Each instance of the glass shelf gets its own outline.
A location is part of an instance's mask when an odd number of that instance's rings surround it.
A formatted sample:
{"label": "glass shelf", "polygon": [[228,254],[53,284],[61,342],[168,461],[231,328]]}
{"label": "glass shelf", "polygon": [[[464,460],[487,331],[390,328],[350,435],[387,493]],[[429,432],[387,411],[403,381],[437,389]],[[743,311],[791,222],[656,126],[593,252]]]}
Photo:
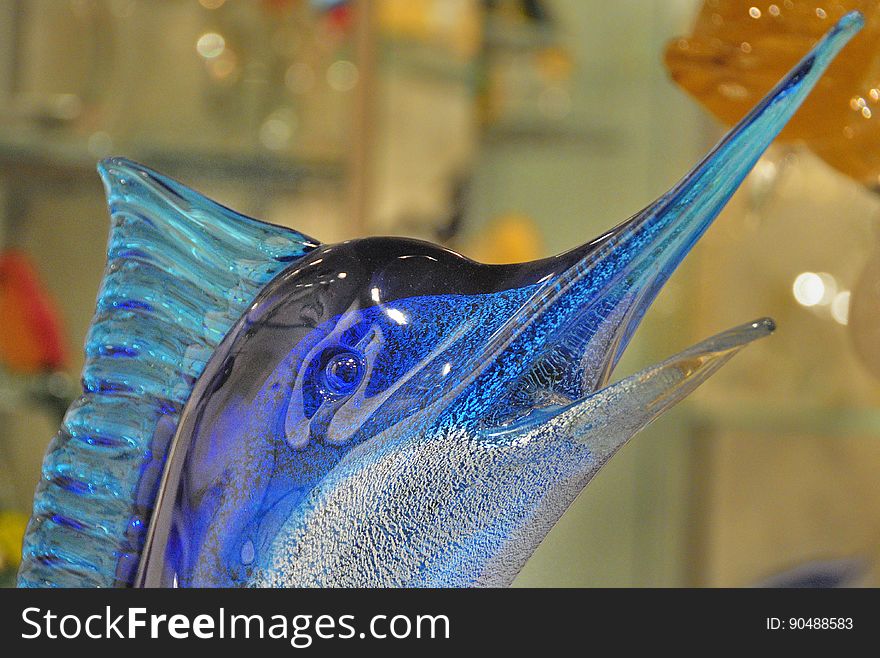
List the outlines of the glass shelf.
{"label": "glass shelf", "polygon": [[[143,163],[174,176],[191,176],[193,171],[198,171],[200,177],[223,180],[243,180],[249,183],[256,181],[282,187],[296,187],[303,179],[318,179],[330,182],[342,182],[345,167],[340,160],[331,156],[308,156],[303,158],[253,149],[249,152],[240,147],[204,146],[185,148],[153,144],[122,143],[111,152]],[[64,137],[30,129],[14,130],[0,127],[0,170],[27,170],[40,177],[93,177],[96,163],[102,157],[90,150],[84,138]]]}

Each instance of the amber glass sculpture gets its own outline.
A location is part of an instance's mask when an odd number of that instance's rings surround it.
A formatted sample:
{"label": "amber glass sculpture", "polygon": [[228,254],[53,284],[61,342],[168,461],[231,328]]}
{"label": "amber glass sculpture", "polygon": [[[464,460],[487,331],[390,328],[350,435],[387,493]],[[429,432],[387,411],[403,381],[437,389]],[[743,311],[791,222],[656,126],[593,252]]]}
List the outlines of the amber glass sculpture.
{"label": "amber glass sculpture", "polygon": [[730,125],[739,120],[818,40],[847,11],[858,10],[866,17],[865,29],[849,43],[779,137],[785,140],[803,140],[817,154],[833,167],[872,188],[880,186],[880,38],[880,2],[873,0],[816,1],[778,0],[771,2],[752,0],[706,0],[696,18],[691,35],[670,41],[665,54],[666,63],[673,79],[722,121]]}

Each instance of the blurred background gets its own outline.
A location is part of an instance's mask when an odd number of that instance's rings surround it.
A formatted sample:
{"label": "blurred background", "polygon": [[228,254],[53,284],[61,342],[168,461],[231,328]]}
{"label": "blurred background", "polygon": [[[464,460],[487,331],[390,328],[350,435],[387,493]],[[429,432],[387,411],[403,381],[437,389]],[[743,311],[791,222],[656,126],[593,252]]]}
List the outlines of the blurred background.
{"label": "blurred background", "polygon": [[[123,155],[162,171],[237,210],[330,242],[372,234],[405,235],[439,242],[486,262],[515,262],[557,253],[597,236],[661,195],[696,163],[724,132],[719,102],[752,105],[781,74],[767,63],[798,59],[843,10],[861,4],[870,18],[873,2],[727,2],[720,0],[206,0],[0,0],[0,572],[10,585],[43,453],[76,389],[84,341],[103,267],[109,219],[95,165],[102,156]],[[803,135],[773,146],[649,311],[615,377],[626,375],[730,326],[769,314],[778,321],[778,333],[743,352],[684,403],[640,434],[602,471],[548,537],[516,582],[524,586],[750,586],[797,568],[831,573],[848,584],[880,585],[880,379],[880,277],[878,172],[847,166],[868,151],[878,86],[855,92],[879,67],[826,89],[849,114],[811,121],[831,145]],[[772,31],[773,57],[761,55],[757,28]],[[870,30],[862,47],[876,55],[880,42]],[[756,70],[772,78],[759,93],[753,84]]]}

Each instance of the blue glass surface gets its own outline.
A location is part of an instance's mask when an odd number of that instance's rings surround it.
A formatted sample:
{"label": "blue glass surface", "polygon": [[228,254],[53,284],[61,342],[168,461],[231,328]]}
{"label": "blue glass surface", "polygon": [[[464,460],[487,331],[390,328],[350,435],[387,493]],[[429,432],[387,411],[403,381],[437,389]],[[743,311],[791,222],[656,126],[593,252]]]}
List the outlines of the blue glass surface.
{"label": "blue glass surface", "polygon": [[171,438],[194,384],[220,341],[268,281],[317,245],[296,232],[252,220],[208,200],[172,180],[122,159],[102,161],[99,170],[106,186],[112,221],[106,270],[86,344],[86,358],[82,376],[83,395],[71,406],[47,453],[24,546],[19,584],[29,586],[108,586],[132,583]]}
{"label": "blue glass surface", "polygon": [[509,266],[484,266],[434,245],[405,239],[373,238],[321,246],[296,233],[244,218],[139,165],[118,159],[101,164],[113,216],[108,268],[87,346],[82,399],[71,409],[48,454],[24,551],[21,585],[258,586],[504,585],[510,582],[552,525],[604,462],[641,427],[691,391],[741,347],[773,329],[763,320],[726,332],[630,378],[606,387],[620,355],[660,288],[712,221],[838,51],[862,24],[859,14],[848,15],[693,171],[660,200],[601,237],[555,258]]}

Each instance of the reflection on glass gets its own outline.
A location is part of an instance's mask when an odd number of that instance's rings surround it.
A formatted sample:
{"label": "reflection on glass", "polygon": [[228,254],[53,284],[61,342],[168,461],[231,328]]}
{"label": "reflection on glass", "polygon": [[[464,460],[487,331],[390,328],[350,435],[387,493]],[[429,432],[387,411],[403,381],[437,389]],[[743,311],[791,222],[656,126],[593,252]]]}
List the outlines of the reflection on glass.
{"label": "reflection on glass", "polygon": [[82,396],[71,408],[47,453],[25,544],[19,583],[28,585],[509,585],[550,528],[602,465],[636,432],[692,391],[742,347],[774,330],[772,320],[756,321],[717,335],[652,368],[608,386],[614,368],[654,298],[824,72],[831,60],[861,26],[860,15],[847,15],[697,167],[660,199],[607,233],[558,257],[513,265],[483,265],[431,244],[397,238],[367,238],[323,247],[300,233],[244,217],[145,167],[117,157],[101,164],[113,221],[105,277],[87,344]]}

